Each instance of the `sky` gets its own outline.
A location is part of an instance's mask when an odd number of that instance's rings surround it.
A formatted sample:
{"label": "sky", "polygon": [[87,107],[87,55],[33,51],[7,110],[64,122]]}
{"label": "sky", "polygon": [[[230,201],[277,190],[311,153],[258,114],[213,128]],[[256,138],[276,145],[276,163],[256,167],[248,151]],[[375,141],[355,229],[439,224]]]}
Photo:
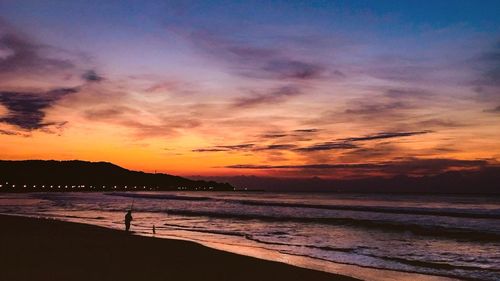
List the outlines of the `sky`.
{"label": "sky", "polygon": [[149,1],[0,1],[0,159],[74,159],[111,162],[129,169],[183,175],[225,176],[230,175],[250,175],[280,177],[356,178],[369,176],[420,175],[436,174],[452,170],[472,170],[498,164],[500,159],[500,1]]}

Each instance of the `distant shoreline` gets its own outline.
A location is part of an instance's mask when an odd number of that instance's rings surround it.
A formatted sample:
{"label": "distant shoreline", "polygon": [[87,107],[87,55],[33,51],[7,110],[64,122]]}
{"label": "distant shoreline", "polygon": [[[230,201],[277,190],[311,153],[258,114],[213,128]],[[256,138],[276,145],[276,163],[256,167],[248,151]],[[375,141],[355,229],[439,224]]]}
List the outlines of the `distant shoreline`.
{"label": "distant shoreline", "polygon": [[416,176],[402,174],[391,177],[372,176],[372,177],[337,179],[315,177],[311,178],[290,178],[247,176],[195,176],[187,178],[168,174],[156,173],[150,173],[129,170],[108,162],[92,162],[77,160],[0,160],[0,192],[55,192],[78,191],[86,192],[133,191],[204,191],[261,192],[265,191],[280,192],[322,192],[372,194],[439,194],[496,195],[500,194],[500,165],[490,165],[477,170],[464,170],[448,171],[441,173]]}

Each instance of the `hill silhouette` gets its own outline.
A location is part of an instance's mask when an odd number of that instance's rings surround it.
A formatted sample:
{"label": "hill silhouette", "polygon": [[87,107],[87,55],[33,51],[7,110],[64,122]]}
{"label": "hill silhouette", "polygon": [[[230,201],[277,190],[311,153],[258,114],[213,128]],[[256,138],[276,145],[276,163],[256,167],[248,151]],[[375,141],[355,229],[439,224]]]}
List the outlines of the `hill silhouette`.
{"label": "hill silhouette", "polygon": [[123,191],[156,190],[160,191],[173,190],[215,190],[219,191],[234,190],[230,184],[203,180],[193,180],[173,175],[157,173],[148,173],[128,170],[108,162],[90,162],[74,160],[70,161],[40,160],[8,161],[0,160],[0,191],[7,192],[59,191],[113,191],[118,190]]}

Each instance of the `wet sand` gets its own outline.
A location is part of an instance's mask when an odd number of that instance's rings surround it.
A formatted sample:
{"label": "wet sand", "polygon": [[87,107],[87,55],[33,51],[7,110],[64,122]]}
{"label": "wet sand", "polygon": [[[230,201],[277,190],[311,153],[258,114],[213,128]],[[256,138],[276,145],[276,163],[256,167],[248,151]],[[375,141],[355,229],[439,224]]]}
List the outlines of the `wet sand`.
{"label": "wet sand", "polygon": [[88,225],[44,219],[39,219],[0,215],[0,280],[45,280],[49,281],[68,280],[183,280],[250,280],[254,281],[261,280],[309,280],[359,280],[350,277],[296,267],[281,263],[263,260],[212,249],[189,241],[153,238],[130,235],[122,231]]}

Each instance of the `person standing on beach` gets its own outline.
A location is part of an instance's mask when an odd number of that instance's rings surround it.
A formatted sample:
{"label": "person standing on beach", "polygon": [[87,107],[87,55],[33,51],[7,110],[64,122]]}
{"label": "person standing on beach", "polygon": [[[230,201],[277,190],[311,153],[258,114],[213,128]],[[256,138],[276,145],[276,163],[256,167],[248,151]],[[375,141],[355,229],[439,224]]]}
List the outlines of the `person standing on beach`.
{"label": "person standing on beach", "polygon": [[129,210],[125,216],[125,221],[126,231],[128,232],[130,228],[131,221],[133,220],[132,215],[132,210]]}

